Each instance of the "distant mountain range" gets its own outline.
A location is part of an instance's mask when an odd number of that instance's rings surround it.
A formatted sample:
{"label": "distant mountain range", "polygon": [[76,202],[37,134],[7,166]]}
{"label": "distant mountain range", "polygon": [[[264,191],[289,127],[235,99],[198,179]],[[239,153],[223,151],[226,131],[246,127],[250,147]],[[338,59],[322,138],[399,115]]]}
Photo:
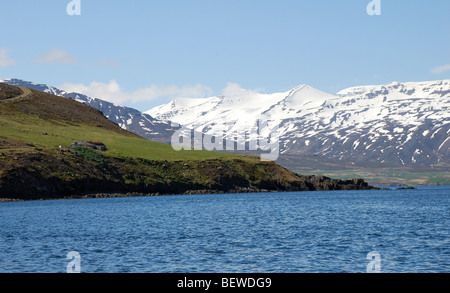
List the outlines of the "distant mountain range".
{"label": "distant mountain range", "polygon": [[109,119],[117,124],[121,127],[142,137],[153,141],[165,143],[170,143],[171,136],[176,128],[172,128],[170,123],[155,119],[149,115],[141,112],[135,109],[114,104],[100,99],[89,97],[80,93],[68,92],[49,85],[35,83],[18,79],[0,79],[0,83],[4,83],[15,86],[25,87],[51,94],[72,99],[90,106],[99,110]]}
{"label": "distant mountain range", "polygon": [[343,169],[356,167],[369,168],[398,167],[423,168],[448,168],[450,164],[450,80],[405,83],[393,82],[385,85],[363,86],[348,88],[333,95],[321,91],[307,85],[301,85],[283,93],[263,94],[242,89],[237,86],[228,90],[225,95],[208,98],[188,99],[177,99],[143,113],[135,109],[124,107],[76,93],[69,93],[53,87],[14,79],[5,79],[0,81],[11,85],[27,87],[49,93],[73,99],[91,106],[103,112],[105,116],[122,127],[143,137],[155,141],[169,143],[177,128],[172,127],[173,121],[186,127],[196,124],[206,126],[201,130],[206,134],[213,134],[226,123],[229,131],[244,132],[248,126],[245,121],[253,121],[264,115],[279,124],[280,154],[279,163],[293,170]]}
{"label": "distant mountain range", "polygon": [[176,99],[167,104],[153,108],[146,113],[157,119],[173,121],[184,125],[203,124],[208,125],[205,132],[213,133],[226,122],[230,125],[228,130],[244,125],[243,120],[251,120],[266,115],[279,124],[280,147],[281,155],[279,162],[293,169],[346,168],[357,166],[370,168],[407,166],[412,167],[437,167],[450,166],[450,79],[440,81],[399,83],[395,82],[385,85],[352,87],[341,91],[334,95],[323,92],[307,85],[301,85],[287,92],[270,94],[262,94],[241,89],[237,87],[228,91],[227,95],[213,97],[206,99]]}

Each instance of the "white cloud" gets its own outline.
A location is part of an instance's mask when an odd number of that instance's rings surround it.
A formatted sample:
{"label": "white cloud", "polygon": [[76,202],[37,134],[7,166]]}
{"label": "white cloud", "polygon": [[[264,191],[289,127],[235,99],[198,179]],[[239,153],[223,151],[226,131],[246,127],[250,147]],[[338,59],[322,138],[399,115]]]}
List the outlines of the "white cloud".
{"label": "white cloud", "polygon": [[443,73],[447,71],[450,71],[450,64],[446,64],[448,65],[439,66],[432,69],[431,72],[435,74],[439,74]]}
{"label": "white cloud", "polygon": [[230,97],[233,96],[239,96],[254,94],[260,93],[263,90],[261,89],[257,89],[251,90],[242,88],[239,84],[229,82],[226,87],[222,90],[222,95]]}
{"label": "white cloud", "polygon": [[4,48],[0,48],[0,67],[5,67],[10,66],[16,64],[16,61],[10,57],[9,56],[9,50]]}
{"label": "white cloud", "polygon": [[68,52],[64,50],[60,49],[51,49],[50,51],[42,55],[38,56],[34,59],[35,62],[53,64],[72,64],[76,62],[76,58]]}
{"label": "white cloud", "polygon": [[187,86],[180,87],[175,85],[161,86],[152,85],[144,88],[140,88],[134,91],[124,91],[121,87],[115,80],[111,80],[109,83],[95,82],[97,81],[92,82],[88,85],[80,84],[66,83],[58,87],[69,92],[77,92],[92,97],[101,99],[118,104],[143,102],[150,101],[162,98],[172,99],[177,98],[207,97],[212,95],[212,91],[209,87],[201,85]]}

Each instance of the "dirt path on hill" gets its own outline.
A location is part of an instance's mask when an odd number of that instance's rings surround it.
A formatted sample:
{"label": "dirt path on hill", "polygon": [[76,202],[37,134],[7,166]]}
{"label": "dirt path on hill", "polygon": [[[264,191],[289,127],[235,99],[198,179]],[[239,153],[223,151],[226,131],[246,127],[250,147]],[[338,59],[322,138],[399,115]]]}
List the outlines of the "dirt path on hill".
{"label": "dirt path on hill", "polygon": [[27,97],[31,95],[32,94],[31,90],[25,87],[19,87],[22,91],[23,93],[20,95],[9,99],[3,100],[0,101],[0,103],[10,102],[22,99]]}

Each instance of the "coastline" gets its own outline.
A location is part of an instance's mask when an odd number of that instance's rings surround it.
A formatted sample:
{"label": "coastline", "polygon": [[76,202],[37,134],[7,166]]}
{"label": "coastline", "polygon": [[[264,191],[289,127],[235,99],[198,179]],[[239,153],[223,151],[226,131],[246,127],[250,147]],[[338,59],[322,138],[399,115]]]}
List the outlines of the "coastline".
{"label": "coastline", "polygon": [[206,189],[198,190],[189,190],[179,193],[162,193],[158,192],[154,193],[132,192],[114,192],[110,193],[104,192],[96,192],[80,194],[67,195],[59,197],[45,197],[29,199],[0,198],[0,203],[15,202],[45,201],[50,200],[72,200],[83,199],[106,198],[121,198],[144,197],[152,197],[186,195],[197,195],[208,194],[212,195],[225,194],[266,193],[276,193],[299,192],[329,191],[358,190],[362,191],[369,190],[382,190],[384,189],[374,187],[376,188],[356,189],[325,190],[272,190],[252,188],[237,188],[233,190],[224,191],[222,190],[210,190]]}
{"label": "coastline", "polygon": [[356,190],[360,191],[373,190],[415,190],[419,186],[410,186],[406,187],[389,188],[385,187],[377,187],[362,189],[348,189],[326,190],[297,190],[299,191],[291,190],[271,190],[251,188],[238,188],[234,190],[225,191],[221,190],[209,190],[205,189],[201,190],[189,190],[183,193],[162,193],[158,192],[154,193],[134,192],[113,192],[109,193],[105,192],[96,192],[80,194],[67,195],[60,197],[54,197],[27,199],[4,198],[0,198],[0,203],[21,202],[56,200],[75,200],[80,199],[111,198],[121,198],[144,197],[176,196],[181,195],[201,195],[208,194],[210,195],[225,194],[266,193],[276,193],[299,192],[331,191],[345,191]]}

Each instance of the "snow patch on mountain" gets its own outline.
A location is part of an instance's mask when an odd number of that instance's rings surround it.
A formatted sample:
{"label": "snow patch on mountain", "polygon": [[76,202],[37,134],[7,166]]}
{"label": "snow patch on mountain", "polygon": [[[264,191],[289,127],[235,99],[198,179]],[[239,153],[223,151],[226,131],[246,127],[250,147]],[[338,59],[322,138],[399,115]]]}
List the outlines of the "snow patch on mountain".
{"label": "snow patch on mountain", "polygon": [[[228,131],[245,132],[245,128],[252,122],[265,117],[279,124],[281,154],[290,155],[319,156],[331,160],[347,161],[353,164],[365,164],[369,162],[388,165],[432,165],[438,162],[449,162],[446,147],[449,143],[448,134],[450,130],[450,80],[424,82],[394,82],[384,85],[373,85],[352,87],[341,91],[334,95],[326,93],[304,84],[298,86],[289,91],[279,93],[265,94],[244,90],[238,87],[230,89],[222,95],[203,99],[191,99],[175,100],[167,104],[152,109],[146,112],[157,119],[170,120],[185,125],[208,126],[201,129],[208,134],[213,135],[225,125]],[[417,153],[418,146],[422,152]]]}

